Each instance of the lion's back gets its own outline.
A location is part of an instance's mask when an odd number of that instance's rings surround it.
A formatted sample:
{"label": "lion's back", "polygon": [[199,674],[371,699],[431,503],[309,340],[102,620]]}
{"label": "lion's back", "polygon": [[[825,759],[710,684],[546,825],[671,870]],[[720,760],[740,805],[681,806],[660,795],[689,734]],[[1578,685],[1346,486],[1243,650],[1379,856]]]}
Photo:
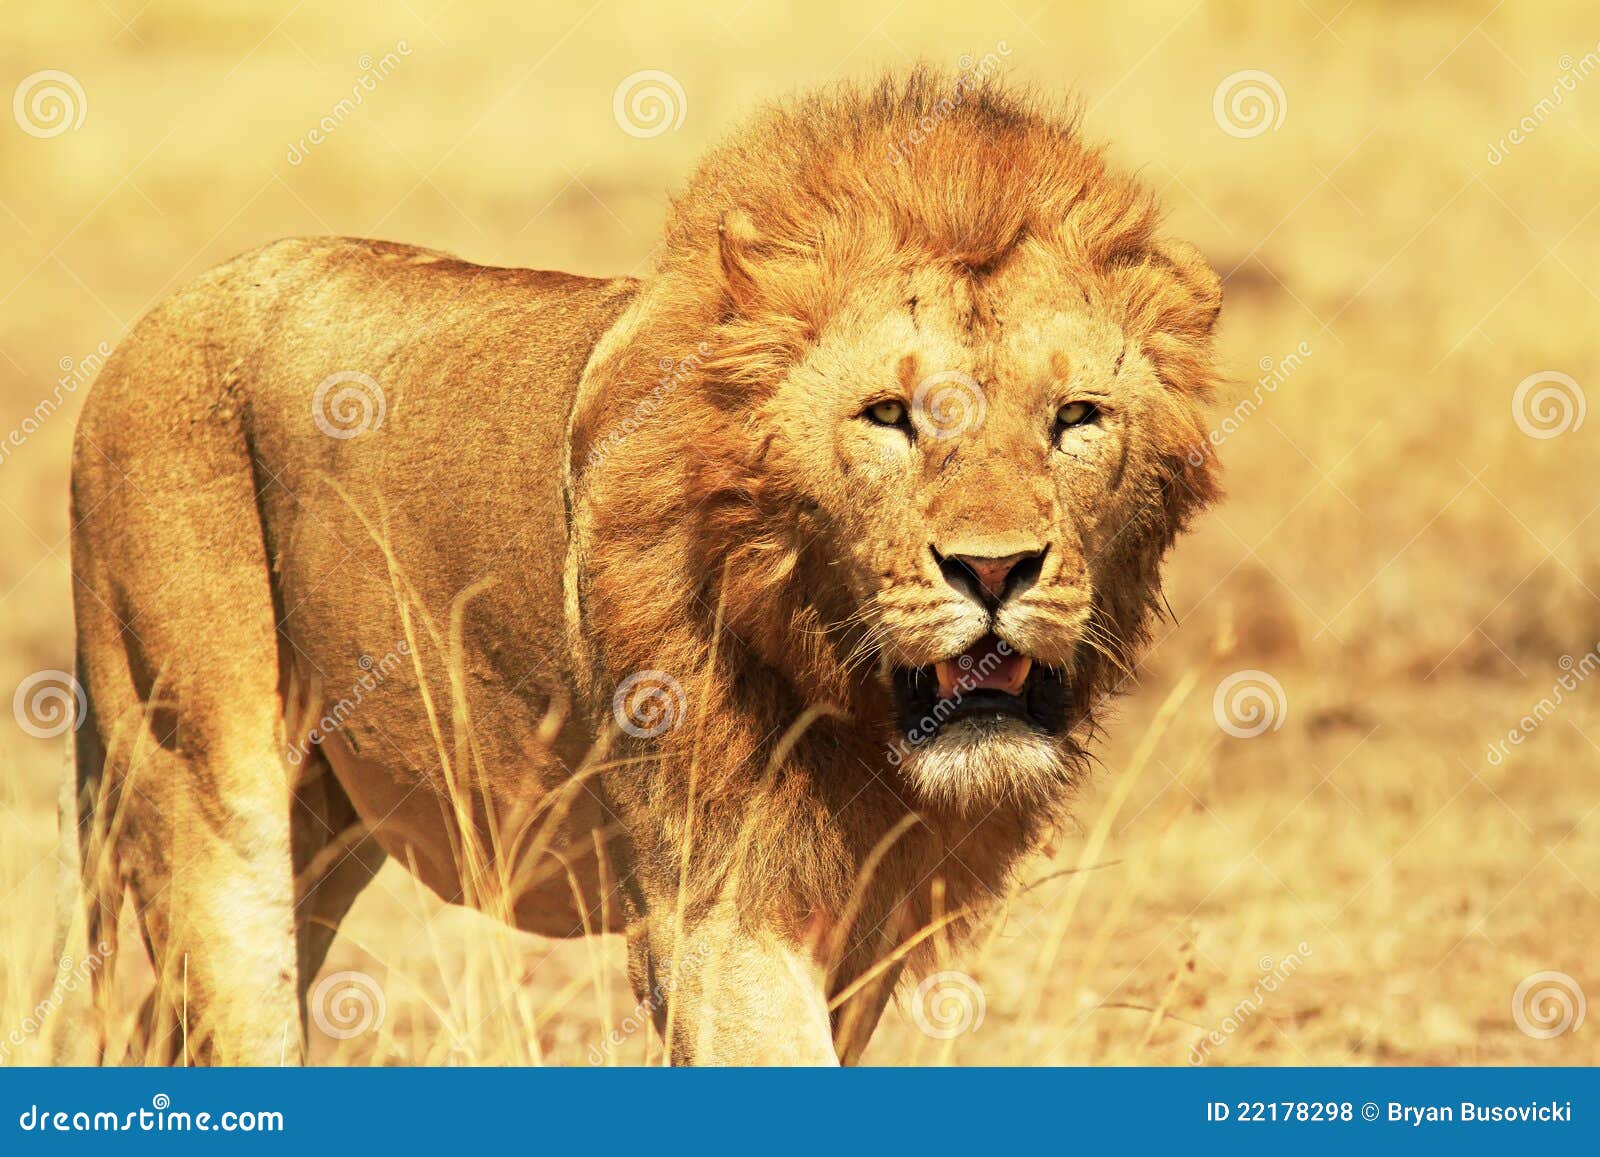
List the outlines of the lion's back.
{"label": "lion's back", "polygon": [[[79,426],[77,456],[164,454],[173,435],[186,444],[195,424],[245,414],[253,438],[317,434],[356,444],[363,431],[341,428],[329,436],[322,426],[338,424],[338,414],[313,416],[311,404],[327,377],[342,376],[319,399],[327,403],[340,386],[370,378],[383,388],[386,417],[393,392],[469,406],[474,392],[499,369],[499,382],[523,386],[544,414],[570,405],[570,391],[593,345],[633,294],[633,281],[472,264],[431,249],[341,236],[277,240],[208,270],[152,307],[113,352],[88,395]],[[474,372],[451,374],[464,364]]]}

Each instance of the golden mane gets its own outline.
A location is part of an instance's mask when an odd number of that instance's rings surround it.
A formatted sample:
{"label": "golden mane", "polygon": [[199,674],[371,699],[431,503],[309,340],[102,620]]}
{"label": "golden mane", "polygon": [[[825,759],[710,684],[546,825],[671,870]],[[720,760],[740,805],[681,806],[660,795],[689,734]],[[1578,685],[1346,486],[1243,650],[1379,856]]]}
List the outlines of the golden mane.
{"label": "golden mane", "polygon": [[[1105,163],[1104,147],[1084,140],[1076,109],[988,80],[976,82],[923,67],[867,86],[845,83],[767,107],[705,157],[672,205],[653,281],[667,289],[678,316],[693,323],[715,352],[705,371],[722,381],[754,385],[770,382],[801,353],[854,286],[913,266],[938,266],[980,283],[1026,240],[1058,258],[1064,281],[1110,309],[1147,348],[1172,386],[1205,397],[1211,385],[1207,358],[1190,357],[1185,350],[1208,329],[1216,308],[1173,280],[1174,261],[1158,242],[1161,208],[1150,189]],[[708,282],[724,286],[724,300],[707,302]]]}
{"label": "golden mane", "polygon": [[[888,821],[905,813],[894,792],[858,767],[882,758],[882,743],[816,709],[850,708],[835,627],[808,582],[806,504],[793,482],[765,459],[769,438],[754,413],[856,286],[897,281],[907,268],[935,266],[980,285],[1024,245],[1050,257],[1065,290],[1114,319],[1147,354],[1175,398],[1164,443],[1187,448],[1204,440],[1196,404],[1210,393],[1215,372],[1209,338],[1221,291],[1192,247],[1159,238],[1160,207],[1149,189],[1106,165],[1102,148],[1084,142],[1075,113],[992,83],[969,85],[925,68],[869,86],[845,84],[768,107],[709,154],[671,205],[664,249],[609,348],[598,349],[585,376],[570,446],[576,508],[588,524],[571,573],[582,574],[575,625],[591,649],[591,695],[601,696],[630,670],[668,670],[685,683],[692,722],[650,750],[664,766],[638,777],[665,810],[695,806],[704,837],[694,848],[693,890],[702,901],[733,877],[757,908],[838,912]],[[1015,798],[979,821],[920,808],[924,836],[902,839],[877,867],[886,895],[904,899],[916,921],[930,914],[916,886],[939,863],[954,907],[997,893],[1016,860],[1053,818],[1053,809]],[[1159,612],[1159,560],[1190,515],[1217,494],[1211,459],[1191,463],[1180,450],[1162,456],[1170,481],[1152,493],[1124,553],[1128,580],[1108,595],[1107,620],[1126,656],[1086,659],[1074,682],[1091,733],[1093,704],[1119,682],[1151,614]],[[659,393],[663,370],[672,373],[672,396],[598,464],[590,452],[609,426]],[[677,874],[679,848],[641,849],[649,869]],[[944,863],[942,848],[964,846],[959,863]]]}

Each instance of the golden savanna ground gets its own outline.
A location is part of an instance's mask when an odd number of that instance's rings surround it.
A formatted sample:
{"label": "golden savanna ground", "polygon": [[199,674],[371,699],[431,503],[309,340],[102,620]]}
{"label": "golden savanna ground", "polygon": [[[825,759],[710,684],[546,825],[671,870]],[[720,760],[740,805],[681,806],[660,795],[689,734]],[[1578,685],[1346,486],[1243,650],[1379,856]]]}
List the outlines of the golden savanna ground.
{"label": "golden savanna ground", "polygon": [[[912,62],[997,68],[1014,80],[1082,94],[1088,130],[1165,192],[1174,223],[1226,277],[1221,344],[1236,385],[1214,417],[1231,497],[1177,548],[1167,595],[1181,626],[1160,640],[1108,733],[1097,778],[1011,905],[948,959],[940,988],[904,992],[866,1055],[869,1063],[1190,1063],[1349,1063],[1594,1063],[1600,1060],[1600,1012],[1577,1024],[1584,998],[1600,995],[1600,421],[1595,336],[1600,327],[1600,27],[1589,4],[1169,3],[924,6],[907,4],[446,4],[427,0],[333,6],[76,0],[4,8],[0,121],[0,683],[5,703],[30,675],[73,665],[66,499],[68,449],[85,371],[156,299],[212,264],[278,236],[332,232],[406,240],[477,260],[601,274],[644,270],[671,190],[707,145],[758,102],[798,87]],[[325,973],[361,972],[325,991],[311,1057],[330,1063],[571,1063],[659,1059],[647,1032],[621,1027],[630,1007],[619,942],[544,943],[437,901],[391,863],[348,918]],[[0,1064],[86,1058],[83,944],[55,959],[55,800],[66,741],[24,713],[0,714]],[[118,963],[118,1035],[148,978],[130,923]],[[670,109],[615,100],[623,81],[648,69]],[[30,97],[41,85],[66,95],[68,126]]]}

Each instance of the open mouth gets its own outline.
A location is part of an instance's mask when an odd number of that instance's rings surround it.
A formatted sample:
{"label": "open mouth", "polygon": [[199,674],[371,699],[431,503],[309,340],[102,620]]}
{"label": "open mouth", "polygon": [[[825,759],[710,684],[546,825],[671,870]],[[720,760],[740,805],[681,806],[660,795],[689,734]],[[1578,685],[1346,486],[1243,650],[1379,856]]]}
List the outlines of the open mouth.
{"label": "open mouth", "polygon": [[1064,727],[1067,706],[1066,685],[1059,673],[1016,651],[996,636],[989,633],[959,655],[925,667],[897,669],[892,676],[900,725],[910,742],[921,743],[935,737],[942,728],[958,721],[998,724],[1015,719],[1051,735]]}

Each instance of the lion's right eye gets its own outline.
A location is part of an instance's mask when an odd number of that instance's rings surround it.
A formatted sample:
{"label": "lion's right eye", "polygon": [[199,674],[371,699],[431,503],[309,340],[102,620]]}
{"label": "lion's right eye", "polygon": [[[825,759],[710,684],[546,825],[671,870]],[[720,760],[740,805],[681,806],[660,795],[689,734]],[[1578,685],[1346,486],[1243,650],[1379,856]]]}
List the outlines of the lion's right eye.
{"label": "lion's right eye", "polygon": [[878,425],[898,427],[905,424],[907,417],[907,411],[903,402],[890,399],[877,402],[868,408],[864,415]]}

